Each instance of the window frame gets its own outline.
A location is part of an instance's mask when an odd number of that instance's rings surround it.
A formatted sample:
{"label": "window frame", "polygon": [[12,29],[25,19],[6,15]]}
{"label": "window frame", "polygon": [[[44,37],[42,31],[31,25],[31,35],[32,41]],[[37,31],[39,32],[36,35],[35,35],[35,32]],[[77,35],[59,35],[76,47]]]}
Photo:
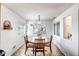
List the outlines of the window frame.
{"label": "window frame", "polygon": [[60,22],[56,22],[55,24],[54,22],[54,35],[60,36]]}

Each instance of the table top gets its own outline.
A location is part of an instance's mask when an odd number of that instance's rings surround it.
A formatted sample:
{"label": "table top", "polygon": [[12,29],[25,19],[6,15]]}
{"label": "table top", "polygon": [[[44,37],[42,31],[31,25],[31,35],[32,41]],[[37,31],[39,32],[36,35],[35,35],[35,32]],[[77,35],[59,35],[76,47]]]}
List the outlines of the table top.
{"label": "table top", "polygon": [[32,40],[32,42],[39,41],[43,41],[39,39],[44,39],[45,42],[49,41],[48,38],[44,37],[40,38],[36,37],[33,37]]}
{"label": "table top", "polygon": [[44,43],[45,41],[45,39],[35,39],[34,42],[37,43]]}

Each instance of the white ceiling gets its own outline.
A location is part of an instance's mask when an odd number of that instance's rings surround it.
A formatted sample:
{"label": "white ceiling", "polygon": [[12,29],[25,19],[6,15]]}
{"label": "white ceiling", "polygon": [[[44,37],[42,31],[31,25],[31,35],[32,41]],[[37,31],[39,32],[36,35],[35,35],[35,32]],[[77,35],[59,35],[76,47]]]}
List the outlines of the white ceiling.
{"label": "white ceiling", "polygon": [[7,7],[22,17],[27,20],[38,20],[38,15],[40,15],[40,19],[43,20],[49,20],[53,19],[53,18],[58,16],[68,8],[74,4],[69,3],[71,4],[67,3],[4,3],[3,5]]}

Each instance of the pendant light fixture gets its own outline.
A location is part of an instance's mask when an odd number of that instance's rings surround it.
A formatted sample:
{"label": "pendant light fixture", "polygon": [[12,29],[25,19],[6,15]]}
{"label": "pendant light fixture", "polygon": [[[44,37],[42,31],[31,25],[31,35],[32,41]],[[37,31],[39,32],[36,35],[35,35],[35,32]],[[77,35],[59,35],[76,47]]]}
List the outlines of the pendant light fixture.
{"label": "pendant light fixture", "polygon": [[38,24],[42,23],[40,21],[40,15],[38,15]]}

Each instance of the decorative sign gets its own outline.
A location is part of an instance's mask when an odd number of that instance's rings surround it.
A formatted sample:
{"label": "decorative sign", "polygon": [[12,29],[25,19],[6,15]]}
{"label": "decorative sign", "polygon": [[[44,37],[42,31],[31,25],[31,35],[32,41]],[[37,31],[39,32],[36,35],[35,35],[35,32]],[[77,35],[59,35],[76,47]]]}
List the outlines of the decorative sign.
{"label": "decorative sign", "polygon": [[3,28],[4,30],[8,30],[12,29],[11,24],[12,23],[8,20],[5,20],[3,24]]}

